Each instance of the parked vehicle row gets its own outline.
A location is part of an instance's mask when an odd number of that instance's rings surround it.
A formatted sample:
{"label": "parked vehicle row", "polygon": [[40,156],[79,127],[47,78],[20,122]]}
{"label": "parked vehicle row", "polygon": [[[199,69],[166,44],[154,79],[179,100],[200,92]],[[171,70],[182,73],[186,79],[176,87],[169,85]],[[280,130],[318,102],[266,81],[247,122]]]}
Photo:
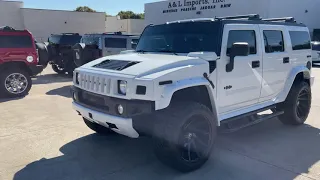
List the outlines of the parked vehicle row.
{"label": "parked vehicle row", "polygon": [[59,74],[63,74],[67,73],[72,76],[74,69],[83,65],[91,61],[105,56],[117,54],[124,50],[128,50],[135,49],[135,47],[139,38],[138,36],[127,35],[123,35],[120,33],[110,34],[106,33],[98,34],[86,34],[82,36],[76,33],[66,33],[62,34],[54,34],[50,36],[48,40],[49,44],[47,48],[49,52],[49,62],[51,65],[53,70]]}

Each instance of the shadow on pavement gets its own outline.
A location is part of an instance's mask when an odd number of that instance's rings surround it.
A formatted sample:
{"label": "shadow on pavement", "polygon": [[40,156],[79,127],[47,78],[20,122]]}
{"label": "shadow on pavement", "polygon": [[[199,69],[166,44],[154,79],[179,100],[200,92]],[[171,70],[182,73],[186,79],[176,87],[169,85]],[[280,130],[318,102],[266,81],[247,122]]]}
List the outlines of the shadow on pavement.
{"label": "shadow on pavement", "polygon": [[63,87],[51,90],[46,93],[46,95],[57,95],[62,96],[67,98],[71,98],[71,93],[70,89],[71,91],[71,86],[63,86]]}
{"label": "shadow on pavement", "polygon": [[[171,179],[231,179],[241,179],[245,180],[252,179],[294,179],[301,173],[308,173],[311,167],[320,160],[320,156],[319,129],[306,125],[298,127],[294,127],[284,126],[275,120],[271,120],[232,134],[221,134],[218,140],[217,147],[214,151],[214,155],[205,166],[195,172],[187,174],[182,174],[172,170],[160,164],[152,153],[152,140],[147,138],[135,139],[130,139],[119,135],[107,136],[100,136],[95,134],[80,138],[61,147],[62,156],[49,159],[42,159],[29,164],[14,175],[14,180],[23,180],[27,179],[38,180],[86,179],[90,180],[99,179],[135,179],[139,180],[150,179],[154,180]],[[312,172],[311,175],[316,179],[320,177]]]}
{"label": "shadow on pavement", "polygon": [[14,101],[22,99],[25,97],[10,98],[7,98],[1,97],[1,94],[0,97],[0,103],[11,101]]}
{"label": "shadow on pavement", "polygon": [[39,75],[34,78],[32,78],[33,83],[34,85],[39,84],[46,84],[55,83],[68,82],[72,82],[72,77],[68,76],[69,75],[53,74],[45,74],[43,75]]}

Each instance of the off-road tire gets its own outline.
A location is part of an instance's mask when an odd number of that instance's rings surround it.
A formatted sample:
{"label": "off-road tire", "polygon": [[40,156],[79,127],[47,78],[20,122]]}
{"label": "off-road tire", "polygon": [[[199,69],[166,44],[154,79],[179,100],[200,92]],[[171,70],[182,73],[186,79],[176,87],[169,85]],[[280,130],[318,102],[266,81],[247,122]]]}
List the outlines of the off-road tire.
{"label": "off-road tire", "polygon": [[[0,96],[3,97],[8,97],[13,98],[18,97],[22,97],[26,96],[29,92],[32,86],[32,81],[30,75],[27,71],[20,68],[14,69],[16,68],[11,68],[7,69],[2,69],[0,72]],[[15,94],[8,91],[5,86],[5,81],[8,76],[14,73],[22,74],[25,77],[28,84],[27,85],[26,89],[22,92],[18,94]]]}
{"label": "off-road tire", "polygon": [[[199,169],[203,165],[204,165],[209,158],[214,144],[215,139],[217,135],[217,124],[212,112],[205,106],[201,104],[193,102],[186,102],[182,103],[179,103],[172,105],[166,109],[159,112],[155,115],[156,121],[154,128],[153,136],[155,144],[155,148],[154,150],[157,157],[162,163],[182,172],[190,172]],[[189,162],[183,158],[182,150],[187,150],[186,144],[180,141],[185,138],[184,134],[185,130],[184,129],[188,127],[187,124],[191,125],[192,119],[199,116],[198,120],[205,120],[208,124],[207,128],[210,129],[208,136],[208,146],[204,146],[207,148],[200,148],[200,154],[203,153],[201,158],[194,162]],[[195,131],[200,133],[193,137],[201,138],[200,134],[206,132],[206,128],[203,128],[203,132]],[[196,154],[195,151],[192,151],[193,154]],[[188,152],[189,156],[190,161],[190,155]]]}
{"label": "off-road tire", "polygon": [[90,121],[85,118],[83,118],[84,121],[87,126],[92,130],[99,134],[106,135],[110,134],[114,134],[115,132],[110,129],[100,125],[96,123],[94,123]]}
{"label": "off-road tire", "polygon": [[46,68],[48,64],[49,60],[49,55],[48,50],[45,44],[43,43],[36,43],[36,47],[38,51],[39,65],[42,65],[44,69],[45,68]]}
{"label": "off-road tire", "polygon": [[[304,124],[309,114],[311,106],[311,102],[312,98],[310,85],[307,82],[304,81],[300,82],[295,82],[292,87],[285,102],[281,103],[282,104],[277,105],[277,111],[280,111],[278,110],[285,111],[283,115],[279,116],[279,120],[284,124],[289,125],[299,125]],[[304,107],[304,111],[299,113],[302,115],[298,115],[298,107],[300,103],[298,103],[298,97],[302,95],[302,93],[305,93],[304,99],[306,99],[306,104]]]}
{"label": "off-road tire", "polygon": [[53,70],[54,71],[59,74],[65,74],[66,72],[66,70],[64,69],[59,69],[57,65],[53,64],[51,65]]}

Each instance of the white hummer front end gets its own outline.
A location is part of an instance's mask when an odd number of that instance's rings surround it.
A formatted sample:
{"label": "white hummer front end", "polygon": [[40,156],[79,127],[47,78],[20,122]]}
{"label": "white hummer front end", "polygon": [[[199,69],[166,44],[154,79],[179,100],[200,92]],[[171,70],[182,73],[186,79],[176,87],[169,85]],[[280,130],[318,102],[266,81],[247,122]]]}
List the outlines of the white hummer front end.
{"label": "white hummer front end", "polygon": [[[136,51],[126,51],[118,55],[103,57],[74,70],[74,85],[72,92],[74,109],[82,116],[86,125],[98,133],[111,133],[116,132],[132,138],[137,138],[143,134],[151,136],[155,142],[155,152],[160,161],[181,171],[192,171],[198,169],[209,159],[217,134],[218,125],[226,132],[231,132],[276,117],[284,124],[301,125],[306,121],[311,107],[311,86],[314,80],[311,76],[312,56],[309,30],[305,25],[296,23],[293,18],[266,19],[262,20],[258,15],[227,17],[209,19],[199,19],[178,21],[159,25],[151,25],[146,28],[140,38]],[[271,110],[272,114],[260,115],[265,110]]]}
{"label": "white hummer front end", "polygon": [[[203,74],[209,74],[209,65],[208,60],[204,59],[206,54],[213,54],[211,53],[192,53],[188,55],[181,56],[161,53],[151,54],[147,54],[132,52],[119,55],[105,57],[89,63],[75,70],[74,77],[74,89],[83,92],[73,94],[75,101],[73,104],[74,108],[84,117],[103,126],[109,127],[108,123],[112,123],[114,126],[113,130],[119,133],[136,139],[139,135],[134,129],[132,123],[132,117],[146,113],[151,113],[158,110],[164,109],[169,106],[173,93],[180,89],[186,88],[190,86],[202,85],[205,84],[209,85],[209,81],[204,78]],[[96,109],[92,109],[82,101],[96,101],[95,97],[112,99],[114,102],[110,103],[106,102],[105,106],[100,108],[97,105]],[[87,99],[81,99],[84,93]],[[130,111],[142,111],[136,113]],[[128,105],[136,107],[127,107]],[[146,108],[146,104],[150,105]],[[210,57],[217,58],[215,56]]]}

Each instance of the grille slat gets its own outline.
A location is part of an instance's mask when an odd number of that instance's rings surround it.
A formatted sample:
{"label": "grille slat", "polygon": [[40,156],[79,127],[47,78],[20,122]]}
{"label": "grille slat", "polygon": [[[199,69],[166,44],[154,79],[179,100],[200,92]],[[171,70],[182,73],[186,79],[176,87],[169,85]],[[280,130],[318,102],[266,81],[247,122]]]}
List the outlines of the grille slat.
{"label": "grille slat", "polygon": [[88,73],[80,73],[80,77],[79,86],[81,89],[89,91],[95,93],[102,94],[106,94],[106,95],[110,94],[110,91],[111,79],[103,76],[95,75]]}

